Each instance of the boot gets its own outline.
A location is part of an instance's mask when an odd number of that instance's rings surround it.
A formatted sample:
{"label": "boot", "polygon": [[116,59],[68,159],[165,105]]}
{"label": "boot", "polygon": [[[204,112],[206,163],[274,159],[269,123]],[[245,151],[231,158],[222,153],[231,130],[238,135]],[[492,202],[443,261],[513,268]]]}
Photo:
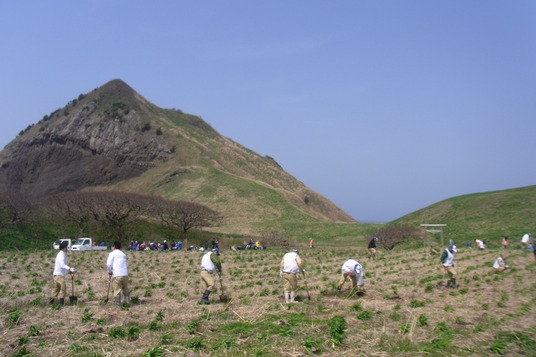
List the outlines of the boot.
{"label": "boot", "polygon": [[448,288],[451,288],[452,287],[452,283],[451,280],[448,280],[446,284],[447,289]]}
{"label": "boot", "polygon": [[286,304],[289,304],[290,302],[290,292],[285,291],[284,293],[285,299]]}
{"label": "boot", "polygon": [[458,288],[458,285],[456,284],[456,280],[457,279],[453,278],[451,280],[451,288]]}
{"label": "boot", "polygon": [[131,306],[130,293],[129,291],[128,293],[124,293],[125,301],[128,306]]}
{"label": "boot", "polygon": [[121,296],[120,294],[114,298],[115,302],[115,303],[117,306],[121,306]]}
{"label": "boot", "polygon": [[59,300],[59,304],[60,306],[64,306],[64,298],[60,298]]}
{"label": "boot", "polygon": [[210,302],[208,298],[211,292],[212,291],[206,290],[205,290],[202,297],[201,302],[205,304],[210,304]]}
{"label": "boot", "polygon": [[296,294],[293,290],[291,293],[290,291],[290,303],[297,303],[297,301],[295,301]]}
{"label": "boot", "polygon": [[50,299],[49,297],[48,303],[49,305],[53,305],[55,300],[55,298],[51,297]]}

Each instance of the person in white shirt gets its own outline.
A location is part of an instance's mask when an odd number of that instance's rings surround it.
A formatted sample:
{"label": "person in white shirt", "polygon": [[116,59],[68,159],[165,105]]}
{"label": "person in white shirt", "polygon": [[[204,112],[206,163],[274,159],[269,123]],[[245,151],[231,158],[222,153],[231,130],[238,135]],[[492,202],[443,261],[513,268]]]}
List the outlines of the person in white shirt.
{"label": "person in white shirt", "polygon": [[531,234],[530,232],[524,234],[521,240],[522,245],[523,245],[522,249],[529,249],[530,244],[530,240]]}
{"label": "person in white shirt", "polygon": [[440,259],[443,266],[449,277],[446,287],[449,288],[457,288],[458,286],[456,282],[457,273],[454,267],[454,255],[457,251],[456,245],[449,245],[449,247],[443,251],[443,253]]}
{"label": "person in white shirt", "polygon": [[221,279],[222,267],[220,257],[220,249],[217,247],[213,247],[212,250],[206,253],[202,256],[201,265],[201,269],[200,273],[201,277],[201,281],[205,289],[202,296],[201,301],[204,304],[210,304],[209,296],[214,289],[215,285],[214,272],[218,272]]}
{"label": "person in white shirt", "polygon": [[364,273],[362,265],[355,260],[349,259],[342,265],[341,270],[341,277],[337,286],[337,290],[340,292],[347,278],[350,277],[352,284],[352,289],[357,287],[360,292],[362,290],[363,280]]}
{"label": "person in white shirt", "polygon": [[502,255],[500,255],[495,261],[493,265],[493,271],[497,273],[505,270],[510,267],[506,264],[506,257]]}
{"label": "person in white shirt", "polygon": [[116,304],[121,306],[121,295],[124,296],[126,304],[130,305],[130,292],[128,282],[128,259],[125,253],[121,251],[122,243],[116,240],[113,244],[112,249],[108,256],[106,264],[109,277],[112,281],[112,284],[114,288],[114,295]]}
{"label": "person in white shirt", "polygon": [[294,249],[290,252],[286,253],[281,261],[280,266],[280,276],[284,281],[284,294],[286,303],[295,303],[296,292],[297,288],[297,275],[300,271],[305,272],[302,268],[302,261],[299,255],[299,249]]}
{"label": "person in white shirt", "polygon": [[75,274],[75,269],[68,266],[67,263],[67,259],[68,241],[63,241],[60,245],[58,254],[56,255],[54,271],[53,272],[54,280],[54,284],[49,302],[50,304],[54,303],[55,299],[59,297],[59,304],[64,306],[64,301],[66,294],[66,284],[65,277],[68,273]]}

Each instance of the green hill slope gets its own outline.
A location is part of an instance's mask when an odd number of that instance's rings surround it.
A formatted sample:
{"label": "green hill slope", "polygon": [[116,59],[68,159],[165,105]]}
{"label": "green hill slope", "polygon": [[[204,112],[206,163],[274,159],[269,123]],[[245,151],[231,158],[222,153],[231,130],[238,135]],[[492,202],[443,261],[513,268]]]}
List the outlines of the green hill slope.
{"label": "green hill slope", "polygon": [[424,223],[447,223],[444,233],[447,239],[452,239],[459,244],[466,241],[480,238],[492,244],[498,244],[502,236],[509,236],[513,242],[517,242],[517,238],[526,232],[536,228],[536,185],[506,190],[468,194],[447,199],[407,215],[389,223],[395,225],[418,225]]}

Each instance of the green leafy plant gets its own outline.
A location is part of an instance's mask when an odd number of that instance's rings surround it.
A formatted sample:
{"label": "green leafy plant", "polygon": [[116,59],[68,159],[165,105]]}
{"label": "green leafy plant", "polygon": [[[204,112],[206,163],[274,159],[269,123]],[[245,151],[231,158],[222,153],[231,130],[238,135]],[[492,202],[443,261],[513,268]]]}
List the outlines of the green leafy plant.
{"label": "green leafy plant", "polygon": [[140,331],[140,327],[137,325],[132,325],[128,327],[126,331],[126,336],[128,341],[134,341],[138,339],[139,337]]}
{"label": "green leafy plant", "polygon": [[90,322],[93,318],[94,314],[89,311],[89,309],[85,308],[83,312],[83,314],[81,318],[81,322],[85,323]]}
{"label": "green leafy plant", "polygon": [[328,322],[330,339],[331,341],[332,347],[336,347],[342,343],[346,337],[346,332],[347,326],[344,316],[336,315]]}
{"label": "green leafy plant", "polygon": [[372,318],[372,312],[367,310],[364,310],[358,314],[356,318],[359,320],[371,320]]}
{"label": "green leafy plant", "polygon": [[424,307],[427,304],[423,301],[417,300],[412,300],[408,305],[409,307],[414,308]]}
{"label": "green leafy plant", "polygon": [[114,338],[123,338],[126,336],[126,332],[124,328],[120,326],[115,327],[111,328],[108,334],[109,337]]}
{"label": "green leafy plant", "polygon": [[315,354],[319,354],[322,353],[322,344],[319,340],[312,337],[306,337],[303,346],[307,354],[311,355]]}
{"label": "green leafy plant", "polygon": [[399,327],[398,332],[402,334],[406,334],[410,332],[411,330],[411,324],[409,323],[404,323]]}
{"label": "green leafy plant", "polygon": [[41,330],[40,328],[34,325],[31,325],[29,328],[28,336],[38,336],[40,334]]}
{"label": "green leafy plant", "polygon": [[11,327],[13,327],[19,324],[22,316],[21,312],[15,309],[15,310],[10,311],[7,316],[7,324]]}
{"label": "green leafy plant", "polygon": [[428,319],[428,317],[424,314],[420,314],[416,321],[416,322],[418,326],[427,326],[429,324]]}
{"label": "green leafy plant", "polygon": [[185,327],[188,333],[191,334],[195,334],[197,331],[199,327],[199,320],[195,319],[197,320],[193,320],[187,323]]}

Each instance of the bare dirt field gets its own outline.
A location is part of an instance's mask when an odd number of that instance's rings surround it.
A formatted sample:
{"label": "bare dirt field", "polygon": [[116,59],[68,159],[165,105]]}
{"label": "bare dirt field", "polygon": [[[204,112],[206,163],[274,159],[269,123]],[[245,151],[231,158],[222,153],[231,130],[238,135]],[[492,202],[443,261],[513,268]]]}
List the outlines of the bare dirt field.
{"label": "bare dirt field", "polygon": [[[428,249],[400,251],[379,251],[378,260],[367,260],[365,248],[303,248],[300,254],[305,264],[307,280],[299,279],[299,303],[285,305],[279,271],[279,263],[285,250],[222,250],[224,292],[231,298],[227,303],[219,302],[220,282],[210,305],[200,304],[201,290],[199,267],[202,251],[128,252],[131,290],[135,305],[119,307],[112,302],[104,303],[108,286],[105,262],[108,252],[68,252],[69,264],[77,269],[74,279],[74,293],[78,298],[78,304],[61,306],[46,304],[52,284],[52,272],[56,251],[28,252],[0,252],[0,356],[308,356],[451,356],[536,355],[536,321],[534,317],[536,297],[536,265],[531,252],[512,248],[480,251],[460,248],[456,256],[459,288],[453,289],[444,288],[446,276],[439,262],[439,256],[430,256]],[[351,257],[364,264],[366,294],[360,297],[353,295],[348,281],[340,295],[335,289],[342,263]],[[498,274],[492,272],[491,264],[500,253],[506,254],[510,269]],[[72,294],[69,278],[68,295]]]}

